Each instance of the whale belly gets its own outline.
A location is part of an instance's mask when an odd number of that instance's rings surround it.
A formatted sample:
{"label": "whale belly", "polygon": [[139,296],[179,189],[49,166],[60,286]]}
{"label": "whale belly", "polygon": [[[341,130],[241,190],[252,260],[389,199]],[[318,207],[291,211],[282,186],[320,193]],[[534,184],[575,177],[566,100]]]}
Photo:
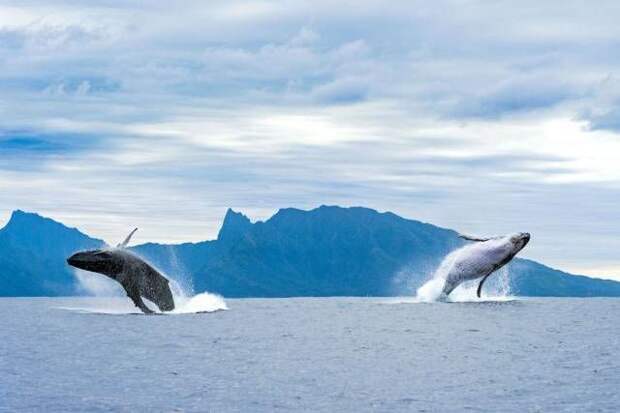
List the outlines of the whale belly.
{"label": "whale belly", "polygon": [[489,274],[493,271],[493,266],[492,262],[482,259],[471,259],[471,257],[467,257],[466,259],[458,260],[454,262],[445,279],[445,284],[442,292],[447,295],[449,294],[459,285],[464,282],[477,279],[485,276]]}

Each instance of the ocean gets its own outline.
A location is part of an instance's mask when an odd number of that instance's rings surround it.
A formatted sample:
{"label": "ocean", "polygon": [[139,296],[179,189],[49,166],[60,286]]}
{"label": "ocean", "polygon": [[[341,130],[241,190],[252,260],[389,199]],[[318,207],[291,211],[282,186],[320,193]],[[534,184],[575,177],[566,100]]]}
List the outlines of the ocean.
{"label": "ocean", "polygon": [[448,303],[418,303],[411,299],[355,298],[226,299],[226,311],[145,316],[136,313],[126,298],[10,298],[0,300],[0,412],[274,412],[281,411],[356,412],[620,412],[620,299],[509,299]]}

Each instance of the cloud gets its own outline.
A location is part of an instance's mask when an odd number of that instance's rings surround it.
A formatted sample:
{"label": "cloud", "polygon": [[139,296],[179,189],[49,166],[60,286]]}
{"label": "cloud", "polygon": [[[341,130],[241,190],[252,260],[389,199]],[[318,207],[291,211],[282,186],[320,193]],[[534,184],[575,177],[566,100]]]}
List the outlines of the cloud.
{"label": "cloud", "polygon": [[[606,266],[616,245],[608,234],[619,229],[614,197],[619,189],[620,173],[617,166],[620,89],[614,79],[620,60],[613,52],[620,34],[618,3],[606,0],[596,5],[525,2],[442,1],[438,3],[397,1],[388,6],[376,0],[356,3],[243,1],[186,2],[182,9],[135,1],[35,0],[5,3],[0,10],[0,203],[4,216],[13,208],[36,210],[114,241],[130,227],[140,226],[145,240],[173,241],[200,240],[215,235],[227,206],[238,208],[257,218],[267,218],[278,206],[312,207],[321,204],[367,205],[471,232],[496,233],[532,228],[539,242],[528,247],[533,257],[578,268]],[[582,247],[570,241],[577,226]]]}
{"label": "cloud", "polygon": [[74,159],[75,157],[95,149],[103,140],[108,141],[100,136],[89,134],[65,133],[56,133],[20,130],[0,131],[0,171],[16,170],[25,172],[38,171],[45,171],[50,163]]}
{"label": "cloud", "polygon": [[31,152],[38,153],[44,152],[49,153],[64,151],[64,146],[46,140],[30,137],[16,137],[3,140],[0,141],[0,149],[3,156],[12,153],[18,153],[18,154]]}
{"label": "cloud", "polygon": [[333,103],[339,104],[346,103],[351,103],[363,101],[368,93],[368,83],[363,79],[347,78],[320,85],[314,88],[312,93],[319,102],[328,104]]}
{"label": "cloud", "polygon": [[[507,10],[474,2],[459,14],[445,16],[437,11],[443,8],[397,3],[388,11],[375,2],[368,2],[355,9],[327,7],[326,3],[293,2],[277,9],[271,2],[214,2],[208,6],[191,2],[186,10],[166,14],[159,5],[143,6],[110,2],[75,7],[76,2],[38,2],[20,9],[24,25],[9,25],[2,29],[7,47],[0,89],[57,95],[112,93],[107,103],[142,104],[148,99],[164,99],[159,108],[196,105],[187,100],[208,98],[289,104],[353,103],[365,99],[370,92],[375,98],[387,98],[423,109],[430,116],[461,117],[494,117],[533,112],[580,100],[590,85],[606,77],[615,62],[604,63],[596,56],[585,62],[582,46],[574,47],[571,42],[587,43],[589,55],[610,46],[618,31],[606,16],[600,16],[585,8],[577,13],[549,13],[548,21],[541,21],[535,7],[515,6],[508,14],[519,17],[519,24],[503,18]],[[561,29],[577,18],[596,24],[596,30],[576,32]],[[231,23],[243,21],[243,30],[232,31]],[[57,13],[47,15],[45,5],[57,7]],[[459,7],[459,2],[445,2],[445,7]],[[107,120],[104,104],[99,117]]]}
{"label": "cloud", "polygon": [[616,76],[609,75],[598,84],[593,87],[592,98],[588,100],[580,115],[581,119],[588,121],[591,130],[607,130],[616,132],[620,132],[620,79]]}
{"label": "cloud", "polygon": [[504,116],[524,113],[553,108],[568,100],[578,98],[578,91],[574,88],[556,82],[540,81],[511,81],[502,83],[491,89],[486,90],[473,96],[467,96],[458,101],[454,108],[448,116],[468,118],[498,118]]}
{"label": "cloud", "polygon": [[595,130],[599,129],[620,132],[620,103],[617,107],[609,108],[606,112],[596,115],[589,117],[590,127]]}

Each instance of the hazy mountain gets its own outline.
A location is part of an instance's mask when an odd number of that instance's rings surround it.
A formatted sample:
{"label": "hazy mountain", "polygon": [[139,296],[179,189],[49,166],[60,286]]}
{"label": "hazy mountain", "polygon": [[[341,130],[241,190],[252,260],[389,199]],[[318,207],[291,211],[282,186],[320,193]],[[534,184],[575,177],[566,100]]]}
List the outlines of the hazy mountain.
{"label": "hazy mountain", "polygon": [[[430,275],[445,255],[463,244],[454,231],[413,220],[405,219],[391,213],[381,213],[365,208],[322,207],[313,210],[283,209],[266,221],[253,223],[241,213],[228,210],[217,240],[170,245],[149,243],[132,248],[180,283],[197,291],[209,290],[230,297],[330,296],[334,295],[357,296],[411,295]],[[38,215],[16,211],[0,233],[0,296],[67,295],[79,293],[72,271],[65,263],[65,257],[78,250],[100,246],[104,242],[89,237],[74,229]],[[509,267],[512,293],[529,296],[620,296],[620,283],[568,274],[529,260],[517,259]]]}
{"label": "hazy mountain", "polygon": [[596,279],[584,276],[574,275],[548,267],[534,261],[522,259],[518,259],[510,264],[510,286],[512,294],[523,296],[551,296],[566,297],[577,296],[581,297],[596,296],[620,296],[620,283],[609,280]]}
{"label": "hazy mountain", "polygon": [[454,232],[412,220],[406,220],[390,213],[381,214],[369,209],[360,208],[321,207],[311,211],[283,208],[267,221],[251,225],[243,215],[229,211],[218,237],[217,248],[210,260],[197,270],[196,285],[201,289],[214,289],[230,296],[371,295],[396,295],[403,292],[409,281],[408,277],[398,276],[400,272],[410,268],[418,268],[425,274],[435,267],[444,255],[461,243]]}
{"label": "hazy mountain", "polygon": [[43,296],[72,295],[78,293],[73,272],[66,264],[65,259],[76,250],[99,247],[104,242],[100,240],[91,238],[74,228],[69,228],[53,220],[38,215],[17,210],[13,212],[9,221],[5,227],[0,230],[0,296]]}

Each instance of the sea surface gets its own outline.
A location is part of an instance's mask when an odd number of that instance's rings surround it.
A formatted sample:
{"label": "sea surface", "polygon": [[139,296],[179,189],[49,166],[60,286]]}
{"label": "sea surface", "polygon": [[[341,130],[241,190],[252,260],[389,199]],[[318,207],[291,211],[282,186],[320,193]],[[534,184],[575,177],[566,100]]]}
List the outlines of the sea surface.
{"label": "sea surface", "polygon": [[290,411],[353,412],[620,412],[620,299],[515,299],[450,303],[417,303],[409,299],[358,298],[226,300],[227,311],[147,316],[136,314],[126,299],[73,298],[61,299],[0,299],[0,412],[265,412]]}

